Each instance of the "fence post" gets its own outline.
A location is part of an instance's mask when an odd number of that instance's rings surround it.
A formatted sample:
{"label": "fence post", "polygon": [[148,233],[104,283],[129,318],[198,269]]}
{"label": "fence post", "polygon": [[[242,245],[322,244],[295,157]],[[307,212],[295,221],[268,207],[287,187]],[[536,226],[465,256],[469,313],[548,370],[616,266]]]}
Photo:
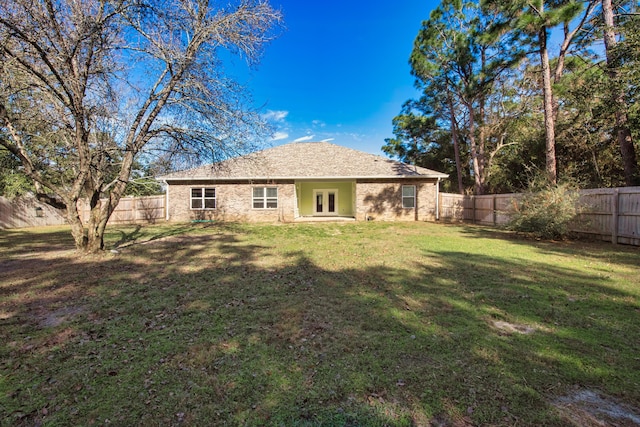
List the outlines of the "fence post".
{"label": "fence post", "polygon": [[618,243],[618,233],[619,199],[619,189],[615,188],[613,191],[612,200],[612,221],[611,225],[612,231],[612,242],[614,245]]}
{"label": "fence post", "polygon": [[475,224],[476,222],[476,206],[475,195],[471,195],[472,207],[472,224]]}
{"label": "fence post", "polygon": [[494,194],[492,198],[492,213],[493,225],[496,226],[497,224],[496,204],[496,195]]}

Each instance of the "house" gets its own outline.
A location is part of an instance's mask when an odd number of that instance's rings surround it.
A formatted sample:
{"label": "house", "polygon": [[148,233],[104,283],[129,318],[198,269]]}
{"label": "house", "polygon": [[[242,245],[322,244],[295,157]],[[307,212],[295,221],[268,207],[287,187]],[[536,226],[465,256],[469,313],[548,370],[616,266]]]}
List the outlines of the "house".
{"label": "house", "polygon": [[437,219],[438,183],[448,175],[424,168],[409,165],[382,157],[324,142],[291,143],[209,165],[170,174],[159,178],[167,184],[166,216],[168,221],[223,220],[261,222],[289,222],[309,218],[371,220],[387,220],[420,221]]}

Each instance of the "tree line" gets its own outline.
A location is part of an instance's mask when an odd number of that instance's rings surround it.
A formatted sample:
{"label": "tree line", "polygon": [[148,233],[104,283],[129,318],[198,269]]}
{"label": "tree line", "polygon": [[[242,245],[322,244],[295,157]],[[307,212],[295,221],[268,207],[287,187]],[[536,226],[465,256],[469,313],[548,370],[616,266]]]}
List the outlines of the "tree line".
{"label": "tree line", "polygon": [[637,155],[640,132],[640,108],[637,102],[640,79],[640,7],[636,1],[596,0],[591,1],[493,0],[469,1],[443,0],[419,29],[409,61],[421,97],[407,101],[393,121],[394,138],[385,139],[384,152],[400,160],[449,173],[451,178],[445,185],[447,191],[480,193],[523,191],[536,183],[555,185],[559,182],[571,182],[583,188],[640,185],[640,174]]}

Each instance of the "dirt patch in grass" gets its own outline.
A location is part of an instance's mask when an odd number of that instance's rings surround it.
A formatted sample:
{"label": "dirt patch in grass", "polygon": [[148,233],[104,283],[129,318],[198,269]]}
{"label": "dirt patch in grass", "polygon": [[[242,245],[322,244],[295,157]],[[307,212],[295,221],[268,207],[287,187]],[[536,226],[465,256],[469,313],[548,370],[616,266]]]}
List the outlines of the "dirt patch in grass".
{"label": "dirt patch in grass", "polygon": [[632,408],[624,404],[617,402],[611,397],[589,390],[581,389],[565,396],[562,396],[554,400],[553,404],[558,410],[564,420],[576,426],[587,427],[606,426],[629,427],[640,425],[640,411],[636,408]]}
{"label": "dirt patch in grass", "polygon": [[537,330],[537,328],[533,326],[529,325],[512,323],[504,321],[494,321],[493,326],[503,333],[508,334],[514,334],[512,333],[527,335],[531,334]]}
{"label": "dirt patch in grass", "polygon": [[56,327],[70,320],[74,317],[84,312],[84,310],[82,307],[70,305],[71,306],[65,306],[53,311],[46,311],[40,315],[40,325],[43,327]]}

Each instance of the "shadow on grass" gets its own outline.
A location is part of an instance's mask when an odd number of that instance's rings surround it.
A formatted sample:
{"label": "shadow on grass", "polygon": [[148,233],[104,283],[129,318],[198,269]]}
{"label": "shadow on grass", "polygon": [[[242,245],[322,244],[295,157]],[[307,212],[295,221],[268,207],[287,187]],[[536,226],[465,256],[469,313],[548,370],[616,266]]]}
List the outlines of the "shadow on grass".
{"label": "shadow on grass", "polygon": [[[120,233],[120,238],[113,244],[113,248],[116,249],[126,246],[135,242],[140,237],[141,233],[142,225],[136,225],[133,229],[129,230],[122,229],[118,230],[119,235]],[[159,236],[155,238],[160,238]]]}
{"label": "shadow on grass", "polygon": [[[238,230],[237,224],[230,223],[210,224],[201,224],[185,224],[181,225],[169,224],[157,227],[145,227],[141,225],[114,227],[110,227],[107,231],[105,238],[107,248],[120,249],[135,245],[145,244],[159,240],[180,236],[194,231],[212,229],[229,231]],[[113,243],[110,242],[118,235],[118,240]]]}
{"label": "shadow on grass", "polygon": [[68,227],[64,226],[44,227],[30,229],[0,229],[0,251],[5,259],[20,256],[28,255],[34,252],[38,252],[49,253],[64,250],[72,250],[74,246],[73,240]]}
{"label": "shadow on grass", "polygon": [[[75,249],[69,226],[50,226],[48,227],[13,229],[0,229],[0,249],[5,258],[28,256],[38,252],[46,254],[62,251],[70,251]],[[133,245],[146,243],[164,239],[203,229],[212,228],[213,224],[187,224],[181,225],[169,224],[151,227],[138,224],[129,226],[109,226],[105,234],[105,249],[121,249]],[[238,225],[230,224],[219,224],[215,227],[232,231]]]}
{"label": "shadow on grass", "polygon": [[570,255],[575,254],[582,256],[590,256],[595,258],[610,257],[612,262],[628,265],[632,267],[638,267],[640,264],[640,247],[628,245],[617,245],[584,236],[583,237],[567,240],[552,240],[538,239],[519,234],[503,229],[490,227],[470,225],[463,226],[457,225],[449,225],[453,227],[460,227],[465,235],[475,238],[480,238],[500,240],[506,241],[517,245],[530,246],[536,247],[540,251],[552,254],[559,253]]}
{"label": "shadow on grass", "polygon": [[206,232],[173,234],[124,249],[120,255],[93,259],[59,256],[53,266],[48,259],[13,260],[10,270],[0,260],[0,307],[2,378],[0,401],[10,425],[56,424],[179,425],[227,424],[236,425],[566,425],[549,403],[552,397],[576,387],[601,390],[638,408],[640,397],[637,355],[640,350],[640,310],[637,296],[610,287],[610,279],[571,268],[551,267],[545,263],[457,251],[425,250],[413,265],[390,266],[378,261],[339,267],[324,265],[303,242],[288,242],[285,248],[237,229],[213,226]]}

